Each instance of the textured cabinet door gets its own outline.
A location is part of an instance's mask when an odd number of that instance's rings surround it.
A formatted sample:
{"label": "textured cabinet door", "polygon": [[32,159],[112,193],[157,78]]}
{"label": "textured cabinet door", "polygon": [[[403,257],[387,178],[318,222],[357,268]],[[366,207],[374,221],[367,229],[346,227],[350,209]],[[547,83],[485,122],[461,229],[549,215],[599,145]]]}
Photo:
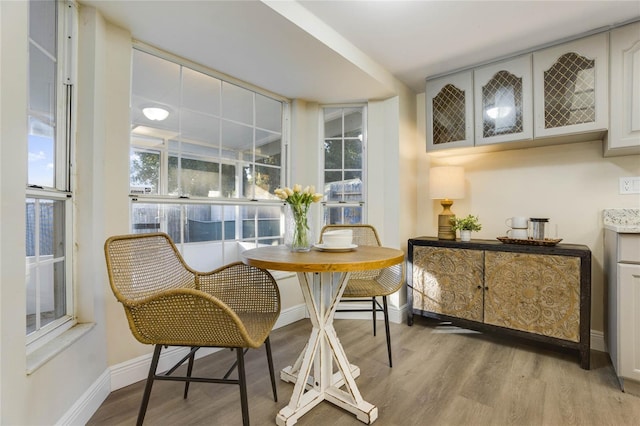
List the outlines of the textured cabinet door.
{"label": "textured cabinet door", "polygon": [[417,309],[481,322],[483,318],[482,308],[483,300],[482,288],[483,274],[483,263],[484,252],[479,250],[451,249],[447,248],[422,246],[413,248],[413,308]]}
{"label": "textured cabinet door", "polygon": [[610,36],[610,125],[605,155],[610,156],[617,155],[640,154],[640,21],[611,31]]}
{"label": "textured cabinet door", "polygon": [[600,130],[606,130],[608,126],[608,33],[602,33],[542,50],[533,53],[534,103],[534,137],[543,137]]}
{"label": "textured cabinet door", "polygon": [[580,342],[580,259],[576,257],[503,252],[485,252],[485,323],[562,339],[576,342]]}
{"label": "textured cabinet door", "polygon": [[443,149],[474,146],[473,107],[473,87],[472,72],[468,71],[427,81],[425,97],[426,101],[427,151]]}

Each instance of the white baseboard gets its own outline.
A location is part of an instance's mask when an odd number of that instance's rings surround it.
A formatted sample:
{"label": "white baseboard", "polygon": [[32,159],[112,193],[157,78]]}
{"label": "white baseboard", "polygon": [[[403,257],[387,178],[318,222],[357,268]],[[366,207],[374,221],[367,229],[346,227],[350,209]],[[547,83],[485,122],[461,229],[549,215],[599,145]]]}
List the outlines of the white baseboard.
{"label": "white baseboard", "polygon": [[100,376],[73,405],[55,424],[57,426],[85,425],[90,419],[104,401],[110,395],[110,378],[109,370],[105,370]]}

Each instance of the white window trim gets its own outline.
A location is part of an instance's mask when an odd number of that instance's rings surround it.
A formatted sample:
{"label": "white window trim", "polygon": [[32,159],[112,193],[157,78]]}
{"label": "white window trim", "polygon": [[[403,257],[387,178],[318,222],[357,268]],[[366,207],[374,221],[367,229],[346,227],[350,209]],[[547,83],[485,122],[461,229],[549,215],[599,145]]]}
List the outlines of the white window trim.
{"label": "white window trim", "polygon": [[73,204],[71,170],[75,133],[72,128],[76,115],[76,95],[73,86],[75,84],[77,57],[77,3],[72,0],[57,0],[57,31],[56,86],[56,171],[54,188],[35,188],[27,186],[25,198],[38,198],[64,201],[65,213],[65,291],[66,315],[50,323],[26,336],[26,351],[30,365],[29,357],[51,344],[77,324],[75,314],[74,283],[73,274],[74,268],[73,245]]}

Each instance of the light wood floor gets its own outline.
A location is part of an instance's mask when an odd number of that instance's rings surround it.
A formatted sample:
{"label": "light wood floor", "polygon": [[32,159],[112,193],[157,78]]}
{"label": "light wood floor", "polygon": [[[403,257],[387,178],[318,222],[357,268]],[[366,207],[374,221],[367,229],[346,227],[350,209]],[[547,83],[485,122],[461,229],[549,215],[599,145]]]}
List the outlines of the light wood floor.
{"label": "light wood floor", "polygon": [[[591,371],[581,370],[577,355],[538,348],[520,341],[448,327],[432,320],[417,318],[413,326],[391,324],[394,367],[388,368],[382,321],[378,321],[378,337],[372,337],[370,320],[335,320],[335,327],[351,363],[360,366],[361,374],[356,381],[365,400],[378,406],[379,414],[376,425],[480,425],[619,426],[640,424],[640,398],[620,392],[608,355],[592,350]],[[188,400],[182,399],[182,383],[155,382],[145,422],[146,425],[241,425],[239,394],[237,386],[192,383]],[[279,402],[273,402],[264,348],[248,352],[246,358],[251,424],[256,425],[273,425],[276,414],[289,400],[294,385],[277,380]],[[112,393],[87,425],[134,425],[145,382],[139,382]],[[273,331],[271,336],[275,367],[278,371],[294,361],[309,335],[310,325],[307,319]],[[355,417],[324,401],[300,419],[297,425],[363,425]],[[224,372],[234,358],[232,351],[224,350],[197,361],[194,376]]]}

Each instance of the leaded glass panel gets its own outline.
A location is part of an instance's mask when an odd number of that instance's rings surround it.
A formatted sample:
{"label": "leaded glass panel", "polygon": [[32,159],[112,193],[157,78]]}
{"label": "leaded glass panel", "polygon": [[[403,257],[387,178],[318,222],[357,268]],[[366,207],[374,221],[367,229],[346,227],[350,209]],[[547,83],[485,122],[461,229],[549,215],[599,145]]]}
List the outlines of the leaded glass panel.
{"label": "leaded glass panel", "polygon": [[465,91],[459,89],[451,84],[447,84],[433,99],[433,144],[440,144],[465,140],[466,121],[465,112]]}
{"label": "leaded glass panel", "polygon": [[522,115],[523,107],[523,89],[522,79],[505,70],[497,72],[494,76],[482,89],[483,121],[483,137],[487,138],[498,135],[519,133],[523,132],[523,119]]}
{"label": "leaded glass panel", "polygon": [[552,128],[584,123],[595,122],[595,60],[586,58],[574,52],[570,52],[560,57],[544,74],[545,124],[545,128]]}

